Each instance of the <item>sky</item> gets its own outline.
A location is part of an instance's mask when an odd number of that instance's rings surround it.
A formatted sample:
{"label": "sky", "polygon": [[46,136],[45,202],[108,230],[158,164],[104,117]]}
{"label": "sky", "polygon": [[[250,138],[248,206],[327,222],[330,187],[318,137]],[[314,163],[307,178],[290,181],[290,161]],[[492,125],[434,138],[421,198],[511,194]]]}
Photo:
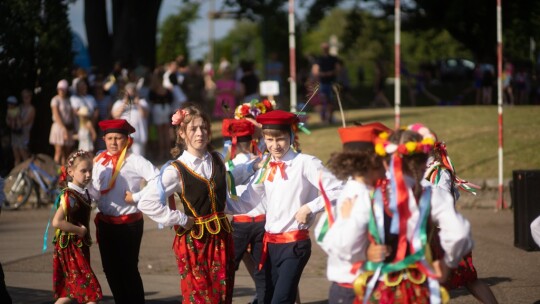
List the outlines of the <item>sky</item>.
{"label": "sky", "polygon": [[[201,6],[199,12],[199,19],[193,22],[190,27],[190,33],[191,35],[189,43],[193,59],[202,59],[204,55],[208,52],[209,26],[207,15],[210,1],[201,0]],[[71,24],[72,30],[81,36],[82,40],[87,43],[84,21],[84,0],[78,0],[74,3],[70,4],[69,19]],[[162,0],[158,21],[161,24],[167,16],[177,13],[180,7],[181,0]],[[224,37],[234,25],[234,20],[218,20],[214,21],[214,36],[216,40]],[[215,7],[218,11],[222,6],[223,0],[215,0]],[[107,0],[108,10],[110,13],[111,0]],[[109,17],[109,29],[111,21]]]}

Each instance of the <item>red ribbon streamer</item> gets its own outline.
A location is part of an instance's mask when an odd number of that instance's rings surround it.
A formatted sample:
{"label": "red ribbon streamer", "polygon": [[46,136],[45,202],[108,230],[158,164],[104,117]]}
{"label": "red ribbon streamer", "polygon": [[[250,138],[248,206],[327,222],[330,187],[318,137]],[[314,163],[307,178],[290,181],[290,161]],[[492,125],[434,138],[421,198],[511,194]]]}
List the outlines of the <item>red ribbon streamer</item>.
{"label": "red ribbon streamer", "polygon": [[403,260],[406,254],[407,248],[407,222],[410,216],[410,211],[408,206],[409,200],[408,190],[403,177],[402,164],[402,158],[398,155],[394,154],[393,157],[394,177],[395,177],[397,201],[397,207],[399,215],[399,229],[398,242],[396,254],[394,261],[395,262]]}

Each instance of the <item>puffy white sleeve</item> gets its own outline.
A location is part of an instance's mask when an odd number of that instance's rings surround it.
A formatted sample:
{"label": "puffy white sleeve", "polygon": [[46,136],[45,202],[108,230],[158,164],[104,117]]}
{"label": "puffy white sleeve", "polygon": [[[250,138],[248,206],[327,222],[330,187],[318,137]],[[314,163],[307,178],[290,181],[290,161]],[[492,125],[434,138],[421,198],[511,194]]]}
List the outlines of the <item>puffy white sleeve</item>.
{"label": "puffy white sleeve", "polygon": [[366,201],[366,197],[359,197],[355,200],[354,205],[349,218],[338,217],[332,226],[328,231],[321,244],[322,249],[329,254],[351,262],[356,262],[359,256],[361,260],[365,260],[365,254],[369,244],[368,235],[368,227],[370,210],[369,195]]}
{"label": "puffy white sleeve", "polygon": [[150,181],[138,203],[137,208],[156,222],[165,226],[179,225],[184,226],[187,222],[188,218],[186,214],[178,210],[171,210],[168,206],[166,201],[162,203],[161,200],[161,194],[158,183],[161,183],[165,193],[165,200],[176,192],[181,192],[181,187],[177,171],[173,166],[170,166],[165,169],[161,178],[155,178]]}
{"label": "puffy white sleeve", "polygon": [[[320,160],[314,157],[313,157],[310,162],[304,165],[304,175],[309,182],[315,187],[319,190],[319,178],[322,177],[322,185],[328,198],[331,202],[335,202],[339,196],[340,193],[343,187],[343,182],[337,179],[330,171],[325,168]],[[322,211],[324,208],[325,203],[321,194],[313,200],[307,203],[307,204],[312,212],[315,213]]]}
{"label": "puffy white sleeve", "polygon": [[456,211],[452,194],[443,187],[432,186],[432,205],[431,216],[434,223],[438,225],[440,229],[439,235],[442,247],[445,253],[444,257],[444,261],[450,268],[455,268],[463,256],[472,250],[473,246],[473,241],[471,236],[470,223],[460,214]]}

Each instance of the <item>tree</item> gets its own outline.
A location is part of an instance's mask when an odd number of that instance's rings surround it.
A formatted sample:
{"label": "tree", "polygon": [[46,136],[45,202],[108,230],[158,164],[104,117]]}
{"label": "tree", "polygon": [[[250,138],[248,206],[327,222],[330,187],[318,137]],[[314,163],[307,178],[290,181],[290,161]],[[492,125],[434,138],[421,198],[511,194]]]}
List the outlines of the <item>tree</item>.
{"label": "tree", "polygon": [[[404,23],[404,29],[443,29],[449,32],[451,36],[461,43],[474,54],[477,60],[482,60],[494,62],[496,57],[496,2],[491,0],[483,0],[473,1],[463,0],[445,1],[415,0],[403,9],[406,16]],[[529,60],[529,40],[532,38],[539,42],[540,34],[540,2],[533,0],[516,0],[512,1],[502,1],[503,33],[504,52],[505,56],[519,60]],[[393,14],[390,9],[393,5],[393,1],[387,0],[379,0],[387,15]]]}
{"label": "tree", "polygon": [[185,57],[188,61],[190,56],[189,51],[188,44],[190,36],[189,29],[189,25],[192,21],[196,20],[199,8],[199,4],[190,4],[188,3],[181,8],[177,14],[168,16],[160,27],[160,40],[157,52],[157,57],[158,63],[164,63],[172,60],[182,53]]}
{"label": "tree", "polygon": [[[30,148],[33,153],[43,152],[48,153],[52,149],[48,142],[48,134],[51,123],[50,99],[55,94],[57,80],[69,77],[73,56],[71,50],[72,36],[67,16],[68,6],[68,1],[27,1],[5,0],[0,2],[0,28],[5,29],[0,32],[0,85],[0,100],[4,100],[9,95],[18,96],[23,88],[28,88],[36,92],[33,103],[41,117],[35,121],[32,133]],[[0,125],[5,121],[3,113],[0,118]],[[6,104],[2,102],[0,106],[4,108]],[[1,130],[7,130],[2,126]]]}
{"label": "tree", "polygon": [[106,11],[105,0],[85,0],[85,21],[91,61],[95,65],[103,70],[109,70],[112,62],[120,62],[123,66],[130,67],[141,65],[151,67],[155,66],[156,54],[156,44],[157,22],[161,0],[112,0],[112,34],[108,30],[106,20]]}

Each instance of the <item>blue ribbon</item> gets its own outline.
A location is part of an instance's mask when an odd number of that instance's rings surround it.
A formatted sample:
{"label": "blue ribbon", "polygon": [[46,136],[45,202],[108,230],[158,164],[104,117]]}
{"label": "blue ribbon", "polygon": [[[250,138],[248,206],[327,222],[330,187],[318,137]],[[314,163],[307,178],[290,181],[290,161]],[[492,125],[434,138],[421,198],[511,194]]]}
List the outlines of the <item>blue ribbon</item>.
{"label": "blue ribbon", "polygon": [[51,213],[50,213],[48,222],[46,228],[43,238],[42,254],[43,253],[45,253],[47,249],[48,239],[48,232],[51,222],[51,220],[55,213],[58,208],[58,206],[62,196],[64,195],[65,190],[62,190],[58,196],[57,196],[53,205],[51,208]]}

